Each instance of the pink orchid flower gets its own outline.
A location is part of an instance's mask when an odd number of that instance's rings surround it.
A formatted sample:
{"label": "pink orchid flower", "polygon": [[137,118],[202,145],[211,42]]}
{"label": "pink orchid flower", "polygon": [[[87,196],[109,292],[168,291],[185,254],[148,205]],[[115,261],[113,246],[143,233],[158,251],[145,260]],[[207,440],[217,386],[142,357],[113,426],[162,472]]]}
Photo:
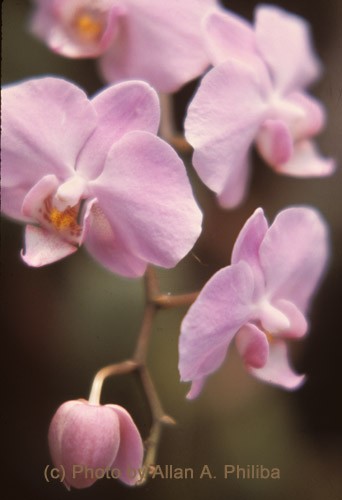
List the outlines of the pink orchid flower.
{"label": "pink orchid flower", "polygon": [[36,267],[51,263],[73,253],[83,243],[92,256],[111,271],[128,277],[142,276],[148,263],[168,268],[172,267],[190,251],[200,233],[202,216],[195,202],[183,163],[171,147],[156,136],[159,124],[160,110],[157,94],[147,83],[135,81],[123,83],[110,87],[89,100],[82,90],[65,80],[54,78],[43,78],[22,83],[4,88],[2,96],[2,210],[4,214],[27,224],[23,260],[28,264]]}
{"label": "pink orchid flower", "polygon": [[129,485],[134,485],[140,477],[128,474],[129,470],[137,470],[142,467],[143,453],[143,443],[139,432],[129,413],[121,406],[109,404],[104,406],[91,404],[83,400],[67,401],[59,407],[50,424],[48,436],[50,453],[54,466],[60,469],[61,478],[68,489],[72,487],[80,489],[91,486],[98,478],[97,472],[112,470],[116,478]]}
{"label": "pink orchid flower", "polygon": [[277,7],[261,6],[256,9],[255,27],[233,14],[213,10],[204,20],[207,43],[214,67],[204,78],[189,108],[185,124],[186,138],[194,148],[193,164],[202,181],[217,194],[219,203],[226,208],[237,206],[243,199],[247,189],[249,174],[249,154],[253,141],[266,162],[278,173],[301,177],[327,176],[334,171],[334,161],[320,156],[311,138],[322,130],[325,120],[323,105],[302,90],[317,78],[320,72],[320,65],[311,48],[308,25],[299,17],[289,14]]}
{"label": "pink orchid flower", "polygon": [[99,57],[99,68],[104,79],[111,83],[127,79],[144,79],[161,92],[174,92],[187,82],[200,75],[209,65],[209,59],[206,53],[200,27],[201,20],[210,7],[216,4],[216,0],[169,0],[165,2],[158,0],[35,0],[36,7],[31,22],[31,30],[54,51],[65,56],[74,58]]}
{"label": "pink orchid flower", "polygon": [[249,373],[264,381],[290,389],[295,389],[303,383],[304,376],[295,373],[288,362],[286,340],[301,338],[308,329],[306,315],[311,298],[324,270],[328,255],[327,228],[320,215],[313,209],[306,207],[294,207],[281,211],[270,228],[261,208],[257,209],[245,224],[238,237],[232,253],[232,264],[216,273],[207,283],[183,320],[179,345],[179,368],[182,381],[192,381],[192,386],[187,398],[197,397],[208,375],[217,370],[224,360],[231,341],[235,338],[237,348]]}

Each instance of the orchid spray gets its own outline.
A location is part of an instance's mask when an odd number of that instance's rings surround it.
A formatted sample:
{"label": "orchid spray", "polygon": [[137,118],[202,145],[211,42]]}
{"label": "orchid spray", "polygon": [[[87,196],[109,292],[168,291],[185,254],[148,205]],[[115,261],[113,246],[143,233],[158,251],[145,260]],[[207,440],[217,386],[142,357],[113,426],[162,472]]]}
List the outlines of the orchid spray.
{"label": "orchid spray", "polygon": [[[25,226],[21,257],[23,264],[37,269],[71,256],[82,246],[107,272],[131,279],[143,278],[145,300],[142,320],[133,352],[128,359],[99,368],[92,381],[88,399],[72,399],[60,405],[53,417],[47,434],[52,463],[63,470],[63,483],[68,489],[91,487],[99,477],[75,473],[75,465],[91,469],[117,469],[117,478],[127,486],[142,485],[153,473],[163,426],[177,423],[164,409],[148,364],[152,332],[156,316],[171,308],[188,307],[180,327],[178,364],[181,382],[192,383],[186,398],[199,398],[206,381],[222,365],[234,342],[247,372],[260,381],[288,390],[299,389],[305,382],[305,374],[298,374],[289,359],[289,344],[308,334],[311,303],[328,266],[330,251],[328,223],[316,208],[303,203],[281,209],[270,224],[261,205],[249,205],[243,226],[230,232],[236,238],[230,262],[213,274],[201,290],[178,295],[162,292],[156,268],[172,269],[190,253],[203,265],[193,248],[205,229],[207,213],[192,182],[197,173],[203,184],[199,189],[214,191],[223,216],[229,220],[230,212],[248,198],[253,147],[275,173],[296,177],[325,177],[335,173],[335,159],[322,157],[314,140],[327,123],[324,105],[308,93],[308,87],[320,77],[323,66],[314,52],[309,25],[304,19],[269,4],[257,7],[253,24],[211,0],[173,0],[165,3],[158,0],[35,0],[28,29],[58,55],[73,59],[94,58],[106,86],[90,96],[75,83],[57,76],[45,76],[5,85],[2,92],[2,213]],[[103,402],[103,384],[108,378],[124,374],[136,375],[151,415],[151,424],[146,436],[124,406]],[[180,139],[170,118],[170,95],[195,78],[200,78],[184,119],[185,136]],[[141,476],[128,474],[131,469],[148,471]],[[192,153],[193,170],[188,164]]]}

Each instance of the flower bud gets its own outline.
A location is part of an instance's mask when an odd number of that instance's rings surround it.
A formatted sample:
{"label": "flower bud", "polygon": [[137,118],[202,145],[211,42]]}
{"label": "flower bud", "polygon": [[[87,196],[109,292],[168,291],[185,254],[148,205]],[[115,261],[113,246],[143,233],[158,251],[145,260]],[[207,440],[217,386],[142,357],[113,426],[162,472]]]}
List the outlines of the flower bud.
{"label": "flower bud", "polygon": [[128,471],[142,467],[143,451],[143,446],[141,437],[137,428],[128,412],[123,408],[117,405],[93,405],[84,400],[68,401],[61,405],[55,414],[51,422],[48,435],[50,453],[54,466],[60,469],[63,481],[66,487],[83,488],[89,487],[99,478],[104,476],[109,469],[116,469],[116,477],[127,484],[132,485],[137,481],[138,477],[128,477]]}

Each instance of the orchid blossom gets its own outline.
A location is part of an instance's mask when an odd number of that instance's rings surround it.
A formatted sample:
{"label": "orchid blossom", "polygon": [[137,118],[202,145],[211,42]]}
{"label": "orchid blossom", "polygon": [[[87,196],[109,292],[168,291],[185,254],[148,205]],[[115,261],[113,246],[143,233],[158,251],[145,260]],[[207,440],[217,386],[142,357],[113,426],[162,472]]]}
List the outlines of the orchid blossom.
{"label": "orchid blossom", "polygon": [[217,370],[225,358],[230,344],[234,338],[239,352],[249,373],[264,381],[294,390],[304,382],[304,376],[296,374],[290,366],[287,356],[286,340],[301,338],[307,331],[308,326],[306,316],[311,299],[324,270],[328,255],[327,228],[320,215],[313,209],[306,207],[292,207],[280,212],[270,228],[261,208],[257,209],[245,224],[238,237],[232,253],[232,264],[216,273],[203,288],[194,304],[190,308],[182,323],[179,345],[179,367],[181,380],[193,382],[188,398],[194,398],[199,394],[208,375]]}
{"label": "orchid blossom", "polygon": [[305,92],[305,88],[319,77],[321,66],[311,47],[308,26],[305,21],[274,6],[259,6],[256,10],[254,27],[234,14],[216,10],[207,15],[204,22],[207,45],[214,68],[203,78],[200,86],[189,107],[185,125],[186,138],[194,148],[193,164],[202,181],[217,194],[219,203],[226,208],[237,206],[245,197],[249,176],[249,153],[253,142],[265,161],[278,173],[300,177],[315,177],[330,175],[335,167],[333,160],[321,157],[312,139],[325,125],[325,113],[322,104]]}
{"label": "orchid blossom", "polygon": [[26,224],[25,249],[21,255],[28,265],[38,267],[54,262],[73,253],[83,244],[96,260],[113,272],[130,277],[142,276],[148,263],[168,268],[176,265],[191,249],[200,233],[202,216],[194,200],[183,162],[169,145],[157,137],[160,111],[157,94],[147,83],[135,81],[123,83],[108,88],[89,100],[82,90],[65,80],[54,78],[45,78],[25,82],[5,88],[2,95],[2,210],[4,214]]}
{"label": "orchid blossom", "polygon": [[73,58],[82,58],[86,57],[99,58],[99,69],[105,81],[112,83],[127,79],[144,79],[161,92],[173,92],[189,81],[200,75],[209,65],[209,60],[201,33],[201,21],[206,12],[215,5],[216,0],[171,0],[164,2],[157,0],[35,0],[35,9],[31,22],[31,30],[53,50],[59,54]]}

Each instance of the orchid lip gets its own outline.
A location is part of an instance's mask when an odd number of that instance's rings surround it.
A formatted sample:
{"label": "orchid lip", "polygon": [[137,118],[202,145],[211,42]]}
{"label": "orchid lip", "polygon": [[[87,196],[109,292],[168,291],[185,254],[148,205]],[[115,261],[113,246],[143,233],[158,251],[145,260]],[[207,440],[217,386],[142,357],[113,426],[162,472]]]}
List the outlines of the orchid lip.
{"label": "orchid lip", "polygon": [[71,207],[67,207],[63,212],[59,210],[53,205],[51,196],[44,200],[43,207],[38,210],[42,217],[42,225],[57,232],[66,240],[74,244],[79,244],[82,228],[78,223],[78,219],[81,203]]}

